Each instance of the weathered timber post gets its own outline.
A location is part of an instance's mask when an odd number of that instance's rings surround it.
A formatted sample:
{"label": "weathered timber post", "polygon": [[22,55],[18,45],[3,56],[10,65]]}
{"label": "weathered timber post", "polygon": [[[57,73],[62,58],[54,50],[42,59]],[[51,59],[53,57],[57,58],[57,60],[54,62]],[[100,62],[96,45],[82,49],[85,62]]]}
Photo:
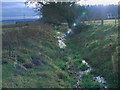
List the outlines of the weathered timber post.
{"label": "weathered timber post", "polygon": [[104,20],[102,18],[101,20],[101,25],[103,25],[104,24]]}
{"label": "weathered timber post", "polygon": [[117,23],[117,19],[115,15],[115,26]]}

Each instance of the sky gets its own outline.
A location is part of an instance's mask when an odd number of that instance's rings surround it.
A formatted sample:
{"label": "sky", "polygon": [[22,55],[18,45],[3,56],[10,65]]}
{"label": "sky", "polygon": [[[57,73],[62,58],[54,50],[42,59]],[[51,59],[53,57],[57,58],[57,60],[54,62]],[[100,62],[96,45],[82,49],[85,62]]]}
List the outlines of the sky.
{"label": "sky", "polygon": [[[112,4],[118,4],[118,3],[120,0],[78,0],[76,1],[80,1],[81,4],[93,4],[91,5],[96,4],[105,4],[103,5]],[[3,2],[25,2],[27,0],[0,0]],[[37,0],[40,1],[44,1],[42,0]],[[67,0],[63,0],[61,1],[65,1]],[[53,1],[55,0],[50,0]],[[56,1],[57,1],[58,0],[56,0]],[[75,0],[73,0],[73,1],[74,1]]]}
{"label": "sky", "polygon": [[[91,5],[96,4],[105,4],[103,5],[112,4],[118,4],[118,3],[120,0],[72,0],[74,1],[78,1],[82,4],[93,4]],[[28,0],[26,0],[0,0],[3,2],[24,2]],[[39,1],[44,1],[44,0],[38,0]],[[49,0],[45,0],[46,1],[50,1]],[[63,0],[61,1],[65,1],[67,0]],[[55,1],[53,0],[51,0],[51,1]],[[61,0],[58,0],[59,1]],[[57,1],[57,0],[56,0],[56,1]]]}
{"label": "sky", "polygon": [[29,8],[25,6],[24,2],[2,2],[2,18],[3,20],[12,19],[23,19],[27,18],[25,19],[32,18],[39,18],[37,14],[36,16],[37,13],[32,9],[34,8]]}
{"label": "sky", "polygon": [[[5,19],[13,19],[22,18],[20,19],[29,18],[38,18],[38,15],[35,15],[38,13],[34,12],[34,11],[32,7],[30,8],[26,7],[24,3],[26,0],[2,0],[2,18]],[[118,4],[118,1],[120,0],[82,0],[78,3],[83,4],[88,4],[92,5],[101,4],[105,5],[110,4]],[[33,6],[35,5],[30,5]]]}
{"label": "sky", "polygon": [[120,0],[81,0],[80,3],[81,4],[85,4],[96,5],[100,4],[104,5],[113,4],[118,4],[118,3]]}
{"label": "sky", "polygon": [[25,2],[27,0],[0,0],[3,2]]}

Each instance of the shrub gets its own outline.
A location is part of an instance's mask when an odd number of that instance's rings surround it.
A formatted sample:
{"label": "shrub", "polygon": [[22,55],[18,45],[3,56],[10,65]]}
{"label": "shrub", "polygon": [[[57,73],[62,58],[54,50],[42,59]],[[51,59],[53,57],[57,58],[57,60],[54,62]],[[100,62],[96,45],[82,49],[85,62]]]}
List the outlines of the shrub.
{"label": "shrub", "polygon": [[77,54],[77,55],[74,56],[75,59],[80,58],[81,58],[81,56]]}
{"label": "shrub", "polygon": [[41,65],[42,64],[42,60],[38,59],[32,59],[32,63],[36,65]]}
{"label": "shrub", "polygon": [[22,63],[25,63],[26,62],[24,58],[20,56],[17,56],[17,60]]}
{"label": "shrub", "polygon": [[83,71],[88,69],[89,68],[86,64],[82,64],[79,66],[79,70],[80,69]]}
{"label": "shrub", "polygon": [[2,64],[8,64],[7,60],[2,60]]}
{"label": "shrub", "polygon": [[82,60],[80,59],[74,59],[73,63],[74,65],[74,69],[77,70],[82,70],[83,71],[88,69],[89,68],[86,64],[82,64]]}
{"label": "shrub", "polygon": [[73,60],[74,64],[78,64],[82,63],[82,60],[80,59],[75,59]]}
{"label": "shrub", "polygon": [[32,68],[32,64],[30,63],[22,65],[26,68]]}
{"label": "shrub", "polygon": [[64,55],[63,60],[68,61],[69,59],[69,57],[65,56]]}

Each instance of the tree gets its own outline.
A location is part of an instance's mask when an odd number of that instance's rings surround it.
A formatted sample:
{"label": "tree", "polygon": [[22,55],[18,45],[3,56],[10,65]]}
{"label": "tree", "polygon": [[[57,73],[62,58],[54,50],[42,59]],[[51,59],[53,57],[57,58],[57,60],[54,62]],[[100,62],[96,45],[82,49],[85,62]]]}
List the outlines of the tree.
{"label": "tree", "polygon": [[76,21],[76,20],[80,19],[80,17],[82,13],[85,9],[84,6],[81,6],[77,4],[74,2],[47,2],[45,3],[41,2],[37,2],[36,9],[37,12],[41,12],[42,17],[43,21],[50,23],[56,24],[60,24],[60,23],[64,22],[68,23],[69,28],[73,28],[72,27]]}

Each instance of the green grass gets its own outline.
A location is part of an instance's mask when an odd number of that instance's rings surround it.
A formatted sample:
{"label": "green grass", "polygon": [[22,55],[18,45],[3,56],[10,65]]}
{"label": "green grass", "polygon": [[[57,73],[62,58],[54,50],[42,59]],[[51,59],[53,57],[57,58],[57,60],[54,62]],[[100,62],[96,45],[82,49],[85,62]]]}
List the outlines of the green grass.
{"label": "green grass", "polygon": [[[88,26],[89,28],[78,29],[78,31],[76,31],[80,33],[76,33],[71,37],[67,39],[66,43],[68,47],[73,53],[73,54],[77,52],[81,57],[83,59],[87,61],[93,68],[94,69],[92,73],[95,75],[101,75],[105,77],[105,80],[107,80],[108,86],[109,87],[117,87],[118,83],[117,82],[117,78],[118,80],[117,74],[118,70],[117,69],[117,65],[118,61],[116,55],[117,55],[117,51],[116,50],[118,46],[117,43],[117,33],[118,27],[114,25],[105,24],[103,25],[90,25]],[[115,70],[113,70],[113,65],[115,68]],[[112,58],[113,56],[113,60]]]}
{"label": "green grass", "polygon": [[80,82],[81,89],[82,88],[102,88],[102,85],[99,83],[93,80],[91,75],[89,74],[85,74],[81,77],[83,78],[82,81],[83,82]]}
{"label": "green grass", "polygon": [[[54,29],[53,27],[47,24],[41,24],[43,23],[40,24],[32,24],[28,26],[17,26],[13,24],[12,23],[13,27],[10,25],[5,25],[3,28],[3,33],[2,31],[3,39],[3,53],[2,51],[3,62],[2,67],[3,65],[3,87],[6,88],[71,88],[73,83],[73,77],[69,75],[66,69],[66,62],[70,63],[74,68],[74,72],[80,70],[86,70],[88,67],[84,64],[82,64],[82,59],[86,60],[92,67],[93,69],[91,73],[87,75],[83,75],[83,79],[80,83],[81,87],[90,88],[94,88],[101,87],[101,85],[94,81],[92,81],[92,74],[95,75],[100,75],[104,77],[107,82],[107,86],[110,87],[117,87],[117,62],[118,64],[116,49],[120,47],[116,44],[117,36],[117,26],[113,25],[106,24],[102,25],[86,25],[78,26],[74,34],[66,40],[67,47],[65,50],[61,50],[58,46],[57,40],[55,37],[55,32],[58,31],[65,32],[66,28],[67,28],[66,25],[62,25]],[[15,57],[13,56],[17,56],[18,64],[19,66],[23,67],[26,65],[31,66],[31,68],[26,68],[27,72],[20,71],[13,68],[14,60],[15,62]],[[114,65],[114,70],[113,68]]]}
{"label": "green grass", "polygon": [[72,62],[75,70],[77,71],[81,70],[84,71],[88,69],[88,66],[86,64],[82,64],[82,60],[80,59],[73,59]]}
{"label": "green grass", "polygon": [[[57,41],[58,40],[54,37],[55,35],[54,29],[52,26],[45,24],[37,24],[32,25],[24,27],[25,26],[19,27],[7,27],[7,25],[3,27],[3,83],[3,87],[6,88],[68,88],[73,86],[71,84],[73,80],[68,74],[65,70],[61,70],[65,67],[65,62],[63,58],[61,58],[65,55],[63,51],[62,52],[58,46]],[[26,68],[27,70],[27,72],[20,71],[15,69],[13,66],[15,60],[14,56],[17,56],[18,64],[19,65],[23,67],[25,66],[23,65],[31,65],[31,68]],[[41,63],[39,64],[33,63],[34,60],[34,63],[36,59],[38,63],[39,62]]]}
{"label": "green grass", "polygon": [[[103,23],[106,24],[112,24],[113,25],[114,24],[115,26],[115,23],[118,24],[118,20],[117,18],[115,22],[115,19],[109,19],[107,20],[103,20]],[[101,24],[101,20],[94,20],[96,21],[90,20],[92,21],[85,21],[86,24],[96,24],[100,25]]]}

